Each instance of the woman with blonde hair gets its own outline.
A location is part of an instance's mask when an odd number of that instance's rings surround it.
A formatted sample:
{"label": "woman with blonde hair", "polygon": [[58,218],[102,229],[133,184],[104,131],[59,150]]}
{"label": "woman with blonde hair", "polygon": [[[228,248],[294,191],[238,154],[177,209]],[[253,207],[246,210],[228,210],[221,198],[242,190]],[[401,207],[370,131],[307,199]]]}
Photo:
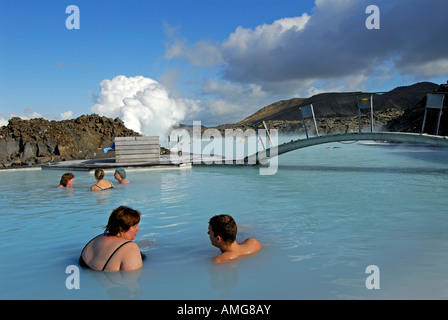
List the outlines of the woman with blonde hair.
{"label": "woman with blonde hair", "polygon": [[94,191],[101,191],[114,188],[114,186],[112,182],[104,179],[105,174],[103,169],[96,169],[95,172],[95,178],[97,181],[97,183],[91,187],[91,190]]}

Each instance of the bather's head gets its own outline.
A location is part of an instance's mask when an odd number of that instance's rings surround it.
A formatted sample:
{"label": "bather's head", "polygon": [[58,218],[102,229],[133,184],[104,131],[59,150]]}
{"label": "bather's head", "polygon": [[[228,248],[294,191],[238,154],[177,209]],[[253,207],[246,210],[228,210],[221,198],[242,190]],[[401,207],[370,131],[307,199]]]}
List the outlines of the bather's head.
{"label": "bather's head", "polygon": [[126,206],[121,206],[113,210],[109,218],[108,223],[105,229],[105,234],[109,236],[119,236],[126,233],[133,228],[136,228],[140,220],[141,215],[139,211]]}
{"label": "bather's head", "polygon": [[126,171],[122,168],[118,168],[115,170],[115,174],[116,174],[120,175],[122,179],[126,179]]}
{"label": "bather's head", "polygon": [[62,185],[64,187],[69,187],[71,186],[73,182],[72,179],[74,179],[74,174],[70,173],[66,173],[62,175],[60,181],[60,185]]}
{"label": "bather's head", "polygon": [[99,180],[103,179],[105,175],[104,170],[102,169],[96,169],[94,174],[96,179]]}
{"label": "bather's head", "polygon": [[224,242],[224,243],[229,244],[233,243],[236,239],[237,231],[237,226],[235,220],[229,215],[224,214],[218,215],[212,217],[209,222],[209,234],[213,245],[214,242],[213,238],[220,236]]}

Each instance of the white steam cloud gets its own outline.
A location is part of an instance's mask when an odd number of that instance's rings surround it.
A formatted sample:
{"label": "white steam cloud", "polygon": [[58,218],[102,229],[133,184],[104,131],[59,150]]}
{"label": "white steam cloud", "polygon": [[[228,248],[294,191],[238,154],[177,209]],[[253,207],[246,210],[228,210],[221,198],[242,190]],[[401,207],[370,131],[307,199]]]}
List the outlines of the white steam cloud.
{"label": "white steam cloud", "polygon": [[92,112],[112,118],[118,117],[123,120],[126,127],[147,136],[166,136],[172,127],[178,124],[185,119],[188,110],[195,111],[197,107],[194,101],[182,99],[175,99],[169,96],[169,92],[166,88],[156,81],[142,76],[130,77],[120,75],[110,80],[103,80],[100,84],[101,89],[95,105],[91,109]]}

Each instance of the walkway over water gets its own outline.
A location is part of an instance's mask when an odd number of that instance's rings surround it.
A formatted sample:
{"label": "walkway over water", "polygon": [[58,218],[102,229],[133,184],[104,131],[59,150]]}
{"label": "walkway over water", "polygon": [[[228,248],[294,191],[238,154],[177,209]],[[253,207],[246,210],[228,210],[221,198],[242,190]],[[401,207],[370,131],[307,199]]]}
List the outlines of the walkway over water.
{"label": "walkway over water", "polygon": [[[420,133],[388,132],[374,132],[373,95],[362,95],[358,96],[358,121],[359,131],[356,133],[350,133],[330,135],[320,136],[318,130],[313,105],[311,104],[300,107],[303,122],[307,138],[296,140],[276,146],[273,146],[265,150],[256,153],[245,158],[244,162],[250,164],[266,164],[270,158],[292,151],[303,148],[321,144],[346,141],[371,140],[389,141],[414,144],[424,144],[444,147],[448,147],[448,137],[438,136],[440,124],[443,104],[445,93],[427,93],[425,110],[422,128]],[[438,112],[436,135],[432,135],[424,134],[427,113],[428,109],[432,109]],[[370,110],[370,132],[362,132],[362,123],[361,118],[363,109]],[[311,138],[309,137],[305,119],[312,119],[316,136]],[[268,131],[264,120],[262,126]],[[260,127],[262,125],[256,124]]]}
{"label": "walkway over water", "polygon": [[303,139],[299,139],[260,151],[244,159],[245,163],[253,164],[266,163],[268,158],[277,155],[279,155],[299,149],[322,144],[347,141],[370,140],[390,141],[414,144],[424,144],[443,147],[448,147],[448,137],[432,135],[412,133],[394,132],[360,132],[356,133],[351,133],[320,136]]}

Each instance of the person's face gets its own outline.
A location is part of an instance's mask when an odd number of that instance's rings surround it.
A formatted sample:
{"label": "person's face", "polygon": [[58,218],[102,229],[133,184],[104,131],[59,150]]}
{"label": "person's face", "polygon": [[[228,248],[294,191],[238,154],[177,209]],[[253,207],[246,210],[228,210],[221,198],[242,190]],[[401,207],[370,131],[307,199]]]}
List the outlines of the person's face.
{"label": "person's face", "polygon": [[67,187],[71,187],[74,182],[74,178],[70,179],[67,183]]}
{"label": "person's face", "polygon": [[115,172],[114,176],[116,180],[120,180],[121,176],[119,173]]}
{"label": "person's face", "polygon": [[218,244],[217,237],[215,237],[215,236],[210,224],[209,223],[208,232],[211,243],[213,246],[217,246]]}
{"label": "person's face", "polygon": [[135,240],[137,233],[140,230],[137,223],[136,225],[132,226],[129,230],[124,233],[122,237],[127,240]]}

